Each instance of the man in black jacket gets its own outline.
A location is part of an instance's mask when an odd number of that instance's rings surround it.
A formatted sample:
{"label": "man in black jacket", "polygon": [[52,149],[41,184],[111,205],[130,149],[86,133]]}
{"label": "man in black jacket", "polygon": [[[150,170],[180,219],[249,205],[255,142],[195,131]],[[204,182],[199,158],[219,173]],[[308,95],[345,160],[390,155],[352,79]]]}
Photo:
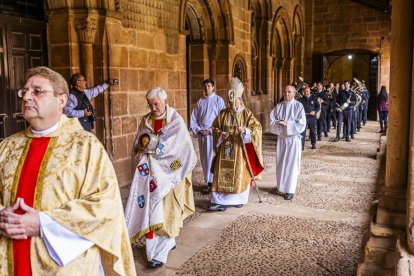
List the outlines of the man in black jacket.
{"label": "man in black jacket", "polygon": [[304,96],[297,101],[301,102],[303,104],[306,116],[307,127],[305,129],[303,133],[302,131],[302,150],[304,150],[304,146],[306,137],[306,131],[308,127],[310,130],[309,136],[311,141],[312,149],[316,149],[316,124],[317,120],[316,118],[316,114],[320,109],[320,105],[316,96],[311,94],[310,88],[307,85],[304,89]]}
{"label": "man in black jacket", "polygon": [[108,88],[110,84],[117,84],[117,80],[109,80],[101,84],[91,88],[86,88],[87,81],[85,77],[81,73],[77,73],[72,75],[70,83],[72,87],[70,93],[69,100],[65,110],[65,114],[69,117],[77,117],[85,130],[90,131],[94,128],[95,115],[93,107],[90,102],[90,100],[97,96]]}
{"label": "man in black jacket", "polygon": [[335,142],[340,140],[340,135],[342,122],[344,124],[343,129],[344,127],[344,135],[347,142],[350,142],[351,126],[351,120],[352,118],[351,113],[356,101],[355,93],[350,89],[350,84],[348,80],[344,80],[345,89],[340,91],[336,99],[337,117],[337,126],[336,137]]}

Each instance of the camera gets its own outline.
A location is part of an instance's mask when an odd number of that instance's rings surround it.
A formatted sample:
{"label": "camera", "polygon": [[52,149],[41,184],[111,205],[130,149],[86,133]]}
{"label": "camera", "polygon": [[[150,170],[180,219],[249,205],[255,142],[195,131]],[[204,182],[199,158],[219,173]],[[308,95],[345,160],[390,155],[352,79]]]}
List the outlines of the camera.
{"label": "camera", "polygon": [[92,105],[88,105],[87,110],[92,113],[90,116],[88,116],[91,122],[96,121],[96,118],[94,108],[93,109]]}

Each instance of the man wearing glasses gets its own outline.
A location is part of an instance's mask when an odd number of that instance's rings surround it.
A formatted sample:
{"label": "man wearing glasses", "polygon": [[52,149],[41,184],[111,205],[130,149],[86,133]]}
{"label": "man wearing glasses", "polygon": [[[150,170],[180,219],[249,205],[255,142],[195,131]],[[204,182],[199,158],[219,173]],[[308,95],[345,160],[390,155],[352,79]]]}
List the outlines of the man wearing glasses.
{"label": "man wearing glasses", "polygon": [[91,105],[90,100],[91,100],[106,90],[110,85],[119,83],[116,79],[107,81],[102,84],[96,86],[91,88],[86,88],[87,81],[83,75],[79,73],[75,73],[77,74],[72,75],[70,83],[71,83],[72,88],[70,92],[69,101],[67,105],[65,110],[65,114],[69,117],[77,117],[85,130],[90,131],[94,128],[94,121],[96,120],[93,106]]}
{"label": "man wearing glasses", "polygon": [[22,114],[30,125],[27,129],[3,140],[0,145],[0,275],[135,275],[134,262],[126,228],[120,194],[114,169],[104,148],[94,135],[84,130],[77,119],[70,119],[62,113],[69,96],[67,81],[58,73],[46,67],[36,67],[28,71],[25,86],[17,93],[22,99]]}
{"label": "man wearing glasses", "polygon": [[197,159],[189,132],[183,119],[178,112],[167,104],[167,94],[164,89],[157,87],[147,91],[146,98],[150,112],[144,116],[140,124],[134,145],[136,166],[129,196],[125,211],[127,226],[130,237],[134,241],[146,235],[146,253],[150,268],[157,268],[163,266],[167,261],[169,252],[176,247],[175,239],[179,234],[180,229],[183,225],[183,220],[195,211],[191,177],[191,173],[196,164]]}

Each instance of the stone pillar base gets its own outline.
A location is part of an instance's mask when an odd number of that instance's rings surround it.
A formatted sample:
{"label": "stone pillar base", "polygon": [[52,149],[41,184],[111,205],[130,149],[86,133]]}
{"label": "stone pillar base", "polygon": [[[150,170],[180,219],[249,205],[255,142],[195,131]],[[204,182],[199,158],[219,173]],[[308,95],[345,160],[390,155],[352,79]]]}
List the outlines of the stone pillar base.
{"label": "stone pillar base", "polygon": [[357,275],[365,276],[370,275],[394,275],[396,264],[395,257],[396,259],[396,245],[398,237],[404,234],[404,229],[399,229],[391,227],[387,225],[378,224],[375,219],[377,217],[378,203],[373,204],[369,229],[364,238],[364,245],[360,264],[358,266],[357,271]]}

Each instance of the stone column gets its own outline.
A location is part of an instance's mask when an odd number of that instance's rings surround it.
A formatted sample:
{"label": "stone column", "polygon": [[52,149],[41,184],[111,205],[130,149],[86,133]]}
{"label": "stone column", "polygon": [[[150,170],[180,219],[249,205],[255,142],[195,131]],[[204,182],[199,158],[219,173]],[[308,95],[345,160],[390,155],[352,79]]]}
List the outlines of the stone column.
{"label": "stone column", "polygon": [[217,51],[216,46],[217,45],[213,44],[210,49],[209,52],[209,78],[216,82],[217,82],[216,77],[216,66]]}
{"label": "stone column", "polygon": [[385,190],[383,194],[379,200],[377,216],[377,224],[386,225],[397,228],[402,229],[406,226],[405,216],[408,167],[408,146],[410,123],[410,101],[412,61],[412,39],[413,5],[411,0],[393,2],[392,12],[391,39],[391,72],[389,106],[389,112],[388,137],[386,159]]}
{"label": "stone column", "polygon": [[93,75],[93,45],[95,38],[97,27],[97,19],[90,16],[79,18],[75,20],[75,27],[78,33],[79,40],[80,44],[80,48],[81,72],[83,73],[90,84],[94,84]]}
{"label": "stone column", "polygon": [[[410,112],[407,117],[407,121],[409,125],[408,129],[410,130],[408,142],[408,158],[409,160],[407,170],[408,174],[407,210],[407,240],[409,253],[414,255],[414,46],[413,42],[414,20],[414,6],[413,2],[409,0],[399,1],[404,3],[393,3],[393,14],[394,12],[394,4],[399,14],[399,31],[404,32],[404,36],[399,36],[404,43],[404,54],[407,54],[404,68],[406,71],[406,75],[409,79],[406,80],[407,92],[410,91],[411,99],[406,103],[409,104]],[[391,47],[395,47],[396,45],[392,43]],[[394,37],[394,33],[392,33],[392,40]],[[393,81],[394,75],[390,80]],[[393,53],[395,49],[391,48]],[[391,24],[395,24],[393,20]]]}

